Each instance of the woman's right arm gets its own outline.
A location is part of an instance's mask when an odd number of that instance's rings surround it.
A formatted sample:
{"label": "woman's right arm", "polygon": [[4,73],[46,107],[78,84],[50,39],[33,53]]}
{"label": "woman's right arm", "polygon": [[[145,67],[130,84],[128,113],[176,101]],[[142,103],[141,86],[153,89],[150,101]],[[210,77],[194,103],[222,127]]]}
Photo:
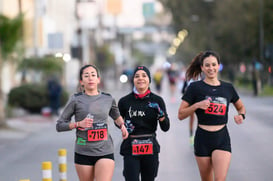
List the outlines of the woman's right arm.
{"label": "woman's right arm", "polygon": [[189,103],[184,100],[182,100],[182,101],[179,108],[178,113],[178,119],[181,120],[185,119],[186,118],[191,115],[191,114],[195,112],[195,110],[200,108],[201,109],[205,110],[210,106],[210,102],[209,99],[204,99],[206,100],[203,100],[199,102],[197,102],[190,106]]}
{"label": "woman's right arm", "polygon": [[190,115],[197,109],[195,105],[194,107],[195,104],[191,106],[190,107],[189,103],[183,100],[182,101],[179,108],[178,113],[178,119],[181,120],[185,119],[186,118]]}
{"label": "woman's right arm", "polygon": [[71,97],[69,101],[67,103],[61,115],[58,119],[56,125],[56,130],[59,132],[72,130],[71,129],[78,127],[77,123],[71,122],[71,119],[74,113],[75,100],[74,97]]}

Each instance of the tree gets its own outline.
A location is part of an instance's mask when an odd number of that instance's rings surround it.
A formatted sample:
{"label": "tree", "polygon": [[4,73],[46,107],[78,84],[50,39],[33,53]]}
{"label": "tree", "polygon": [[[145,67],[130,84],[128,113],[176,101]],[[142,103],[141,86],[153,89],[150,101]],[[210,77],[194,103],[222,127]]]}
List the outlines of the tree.
{"label": "tree", "polygon": [[98,67],[102,72],[106,70],[109,66],[110,67],[114,65],[114,56],[111,52],[108,45],[105,44],[105,45],[100,46],[96,47],[96,63]]}
{"label": "tree", "polygon": [[184,61],[184,63],[188,63],[193,57],[197,53],[205,49],[215,49],[214,44],[215,45],[213,36],[214,32],[213,26],[215,17],[215,11],[214,11],[216,4],[214,3],[207,3],[204,1],[199,0],[183,1],[176,0],[172,1],[164,0],[159,0],[164,3],[164,7],[171,12],[173,19],[173,25],[175,32],[179,32],[180,30],[185,29],[188,31],[188,35],[185,40],[180,46],[177,51],[176,55],[176,59]]}
{"label": "tree", "polygon": [[27,71],[32,71],[41,72],[42,74],[42,81],[46,81],[50,76],[54,75],[58,77],[62,78],[64,70],[64,62],[62,58],[56,58],[55,56],[51,55],[46,55],[48,56],[40,57],[36,57],[24,58],[18,65],[18,70],[23,72],[27,73]]}
{"label": "tree", "polygon": [[264,32],[265,44],[273,43],[273,25],[272,21],[273,17],[273,2],[270,0],[264,0]]}
{"label": "tree", "polygon": [[[0,66],[0,75],[2,75],[2,69],[4,61],[10,60],[10,56],[14,51],[16,48],[17,43],[21,40],[22,36],[23,20],[23,16],[24,15],[20,14],[18,16],[12,19],[9,18],[3,15],[0,15]],[[5,105],[3,97],[4,96],[2,90],[2,77],[0,77],[0,126],[5,124],[5,112],[4,105]]]}
{"label": "tree", "polygon": [[[267,44],[272,43],[273,39],[272,29],[273,29],[272,19],[273,1],[267,0],[237,0],[221,1],[215,0],[211,2],[207,2],[204,0],[193,0],[189,1],[173,0],[160,0],[168,11],[172,14],[173,20],[173,26],[176,32],[182,29],[187,29],[189,33],[188,37],[182,45],[183,47],[177,50],[177,56],[181,56],[183,57],[178,59],[183,59],[189,62],[194,55],[200,51],[210,48],[220,53],[223,62],[225,63],[237,65],[242,61],[249,63],[252,61],[253,57],[259,57],[259,1],[263,1],[264,6],[263,10],[264,32],[264,43]],[[208,47],[207,41],[210,43]]]}

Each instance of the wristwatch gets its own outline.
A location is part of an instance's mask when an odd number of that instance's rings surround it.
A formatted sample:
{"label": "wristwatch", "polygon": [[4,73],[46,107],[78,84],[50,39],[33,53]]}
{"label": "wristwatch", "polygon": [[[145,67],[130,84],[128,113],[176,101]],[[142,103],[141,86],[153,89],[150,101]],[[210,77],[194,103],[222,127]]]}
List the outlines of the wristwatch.
{"label": "wristwatch", "polygon": [[243,117],[243,121],[245,118],[245,114],[241,113],[242,114],[238,114],[241,115]]}

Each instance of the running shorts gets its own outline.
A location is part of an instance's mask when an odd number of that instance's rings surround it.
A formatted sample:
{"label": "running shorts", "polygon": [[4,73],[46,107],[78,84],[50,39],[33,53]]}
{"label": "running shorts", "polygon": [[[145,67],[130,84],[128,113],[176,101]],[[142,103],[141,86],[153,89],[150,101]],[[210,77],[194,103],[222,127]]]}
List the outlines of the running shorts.
{"label": "running shorts", "polygon": [[213,151],[216,150],[222,150],[226,151],[231,152],[231,147],[230,138],[228,130],[226,126],[219,130],[214,132],[208,131],[203,129],[198,126],[196,132],[194,142],[194,152],[196,156],[200,156],[209,157],[211,156]]}
{"label": "running shorts", "polygon": [[104,159],[102,158],[110,159],[114,160],[114,154],[110,154],[101,156],[91,156],[83,155],[76,153],[74,155],[74,162],[75,164],[86,165],[94,166],[99,159]]}

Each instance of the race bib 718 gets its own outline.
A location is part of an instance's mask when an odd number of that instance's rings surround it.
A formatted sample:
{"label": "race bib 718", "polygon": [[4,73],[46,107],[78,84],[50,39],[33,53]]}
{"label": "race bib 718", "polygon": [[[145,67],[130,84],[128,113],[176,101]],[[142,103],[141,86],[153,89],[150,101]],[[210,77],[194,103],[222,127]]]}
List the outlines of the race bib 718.
{"label": "race bib 718", "polygon": [[93,127],[93,128],[88,130],[87,135],[88,141],[98,141],[107,140],[108,136],[107,131],[107,124],[97,124],[99,123],[95,124],[94,122]]}

